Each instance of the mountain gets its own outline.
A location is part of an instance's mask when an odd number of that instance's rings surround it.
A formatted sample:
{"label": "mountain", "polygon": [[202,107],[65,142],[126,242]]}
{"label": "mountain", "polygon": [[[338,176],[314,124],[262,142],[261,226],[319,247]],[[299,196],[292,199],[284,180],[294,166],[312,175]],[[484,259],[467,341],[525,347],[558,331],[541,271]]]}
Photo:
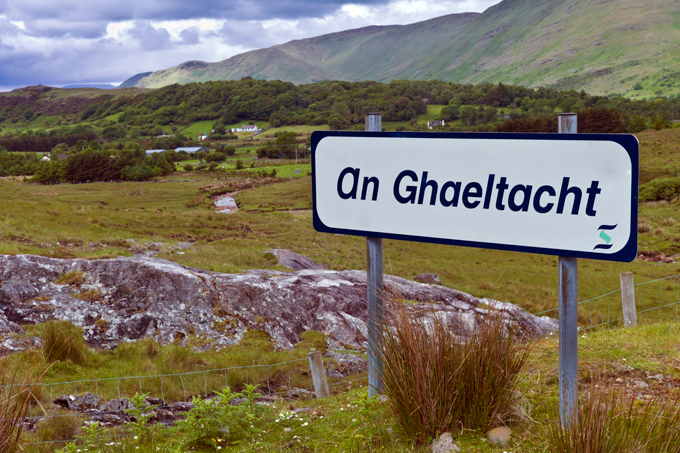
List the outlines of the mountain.
{"label": "mountain", "polygon": [[127,88],[134,87],[137,83],[139,80],[152,74],[152,72],[147,72],[143,73],[140,73],[133,76],[129,78],[119,85],[117,88]]}
{"label": "mountain", "polygon": [[138,80],[135,86],[153,88],[170,84],[214,80],[233,80],[248,76],[270,80],[277,79],[298,83],[308,83],[323,80],[369,80],[388,81],[396,79],[426,80],[436,79],[465,83],[499,82],[531,86],[550,86],[555,88],[584,90],[598,94],[622,94],[632,97],[675,94],[680,92],[680,3],[676,0],[505,0],[481,13],[454,14],[404,26],[374,26],[301,40],[245,53],[217,63],[190,61],[169,69],[155,72]]}

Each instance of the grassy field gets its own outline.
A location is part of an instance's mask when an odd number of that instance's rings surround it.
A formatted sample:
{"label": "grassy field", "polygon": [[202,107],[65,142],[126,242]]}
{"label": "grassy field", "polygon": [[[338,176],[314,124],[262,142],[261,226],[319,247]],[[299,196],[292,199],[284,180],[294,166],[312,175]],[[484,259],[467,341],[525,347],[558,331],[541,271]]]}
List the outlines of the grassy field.
{"label": "grassy field", "polygon": [[[262,420],[255,422],[253,437],[227,450],[236,452],[335,451],[381,451],[422,453],[430,451],[428,445],[418,446],[404,436],[394,416],[384,402],[367,400],[367,388],[360,376],[354,375],[355,382],[332,386],[332,396],[322,399],[280,400],[267,407]],[[655,398],[677,398],[680,375],[677,364],[680,359],[680,324],[672,322],[646,325],[633,329],[602,330],[581,335],[579,339],[579,394],[584,395],[592,385],[615,389],[630,397],[645,401]],[[246,363],[264,364],[304,357],[309,347],[319,347],[319,334],[308,335],[294,351],[275,352],[266,338],[252,332],[244,338],[241,345],[216,353],[194,354],[189,349],[174,346],[160,347],[149,342],[123,345],[115,351],[91,354],[83,365],[76,365],[68,361],[59,363],[48,372],[45,383],[68,379],[86,379],[135,374],[167,373]],[[558,340],[553,335],[536,343],[520,376],[516,405],[516,415],[506,423],[512,430],[511,442],[503,447],[494,446],[487,439],[484,431],[463,429],[452,432],[462,451],[474,453],[498,453],[505,452],[530,453],[545,452],[548,440],[547,429],[558,420]],[[221,372],[219,377],[184,381],[184,388],[169,378],[165,380],[166,402],[185,400],[184,391],[199,396],[206,389],[220,388]],[[141,380],[123,380],[121,392],[127,394],[137,392],[141,383],[147,392],[159,392],[159,383],[151,379]],[[291,368],[292,385],[305,386],[310,384],[305,362]],[[24,435],[25,441],[34,442],[54,439],[48,428]],[[286,370],[274,369],[270,375],[274,389],[287,385]],[[233,372],[226,377],[231,388],[240,389],[247,378],[243,372]],[[97,390],[105,398],[118,397],[115,379],[109,386],[102,382]],[[45,364],[36,353],[23,353],[21,359],[37,368]],[[259,383],[264,394],[268,392],[265,376],[256,372],[248,380]],[[299,411],[295,420],[274,420],[290,409]],[[44,403],[49,400],[48,387],[42,387],[35,396]],[[52,389],[58,394],[72,392],[72,388],[58,385]],[[131,451],[152,452],[153,448],[135,449],[133,440]],[[79,391],[96,391],[81,383]],[[49,447],[27,451],[53,451]],[[36,404],[31,410],[38,414],[39,408]],[[165,440],[161,431],[159,440]]]}
{"label": "grassy field", "polygon": [[[185,137],[196,137],[204,133],[210,134],[216,121],[217,120],[202,120],[194,123],[184,129],[180,126],[177,127]],[[248,123],[243,121],[233,124],[225,125],[226,130],[228,130]],[[254,123],[262,130],[270,126],[268,122],[259,121]],[[247,134],[237,134],[243,138],[253,135],[249,133]]]}
{"label": "grassy field", "polygon": [[[210,200],[198,188],[217,183],[229,184],[230,178],[252,177],[263,168],[245,169],[226,178],[219,173],[195,172],[189,176],[181,173],[156,182],[42,186],[2,181],[0,185],[5,201],[0,217],[0,253],[34,253],[50,256],[97,257],[131,253],[125,239],[134,239],[138,242],[164,242],[168,247],[180,241],[196,241],[184,256],[174,255],[165,248],[160,256],[191,266],[222,272],[239,272],[250,268],[271,267],[262,252],[272,247],[286,248],[311,257],[336,269],[365,268],[365,244],[363,238],[322,234],[313,231],[311,218],[311,179],[306,176],[309,166],[284,161],[278,176],[301,176],[298,180],[263,186],[241,192],[236,200],[245,208],[235,214],[226,216],[215,213]],[[385,241],[385,271],[408,279],[422,272],[438,272],[444,284],[476,295],[514,302],[533,312],[557,306],[557,261],[556,257],[395,241]],[[680,273],[679,265],[639,260],[628,264],[580,260],[579,296],[588,299],[618,288],[618,274],[623,271],[634,271],[638,282]],[[646,225],[639,237],[640,250],[668,255],[680,254],[680,218],[677,201],[640,204],[640,223]],[[640,133],[643,178],[671,174],[677,167],[676,153],[680,130]],[[274,165],[273,160],[257,164]],[[229,162],[230,169],[236,164],[233,158]],[[302,170],[300,175],[293,173],[297,167]],[[248,225],[246,234],[242,225]]]}
{"label": "grassy field", "polygon": [[329,130],[329,127],[326,125],[317,125],[313,126],[307,125],[291,125],[289,126],[284,126],[276,128],[271,128],[267,130],[260,135],[263,137],[274,137],[277,133],[286,132],[294,132],[298,134],[309,134],[314,131],[319,130]]}
{"label": "grassy field", "polygon": [[[334,269],[366,269],[365,238],[318,233],[313,229],[310,167],[308,162],[256,160],[257,168],[233,171],[236,159],[230,158],[228,171],[179,173],[150,182],[43,186],[0,180],[3,199],[0,211],[0,254],[29,253],[61,258],[95,258],[132,255],[135,247],[126,239],[133,239],[139,249],[161,242],[159,257],[193,267],[220,272],[242,272],[249,269],[284,269],[265,251],[282,247],[307,256]],[[443,284],[478,296],[513,302],[532,313],[557,307],[558,300],[557,257],[387,240],[384,245],[385,272],[410,279],[421,272],[439,273]],[[263,427],[257,438],[233,448],[237,451],[427,451],[404,438],[384,403],[366,402],[366,386],[334,387],[335,396],[325,400],[282,402],[272,405],[270,417],[289,407],[306,407],[305,426],[297,425],[285,432],[284,425],[273,423]],[[643,398],[675,394],[680,375],[679,313],[676,306],[639,316],[640,322],[662,322],[626,330],[599,330],[583,332],[579,339],[580,381],[584,388],[597,377],[626,392],[641,391]],[[141,374],[152,375],[258,363],[267,364],[304,357],[310,347],[323,347],[319,334],[313,332],[293,351],[274,351],[266,337],[251,331],[237,347],[199,354],[173,345],[160,347],[147,341],[90,354],[84,363],[58,362],[46,373],[45,383]],[[558,344],[556,338],[546,338],[536,345],[521,377],[522,407],[528,416],[511,423],[513,442],[504,449],[491,446],[480,431],[454,432],[463,451],[485,453],[546,451],[545,426],[556,420],[558,385]],[[637,283],[680,274],[680,264],[639,260],[627,264],[580,259],[579,264],[579,300],[589,299],[619,288],[619,272],[633,271]],[[680,199],[675,201],[640,203],[640,251],[668,256],[680,255]],[[640,133],[642,182],[658,177],[677,176],[680,129]],[[620,296],[616,295],[580,307],[578,320],[583,328],[620,315]],[[207,385],[211,391],[223,384],[224,377],[198,375],[184,382],[165,381],[166,399],[183,399],[186,386],[191,394],[201,394]],[[677,279],[635,289],[645,309],[673,300],[680,289]],[[217,213],[208,194],[200,188],[237,190],[238,211],[229,215]],[[124,380],[122,390],[130,395],[142,384],[145,390],[158,393],[161,382]],[[305,363],[292,369],[293,385],[310,385]],[[31,351],[22,354],[22,362],[38,368],[47,365],[39,352]],[[230,385],[239,388],[247,377],[240,371],[226,377]],[[259,170],[277,168],[279,179],[259,178]],[[237,158],[251,162],[254,155],[251,149],[239,148]],[[96,388],[106,398],[118,394],[114,385]],[[269,384],[280,385],[287,379],[282,370]],[[190,242],[192,246],[177,254],[177,242]],[[250,375],[250,380],[264,384],[264,375]],[[37,397],[45,403],[51,398],[45,391]],[[94,391],[86,384],[76,392]],[[636,383],[641,380],[650,386],[643,389]],[[38,332],[36,327],[27,326],[29,334]],[[74,390],[57,388],[59,394]]]}

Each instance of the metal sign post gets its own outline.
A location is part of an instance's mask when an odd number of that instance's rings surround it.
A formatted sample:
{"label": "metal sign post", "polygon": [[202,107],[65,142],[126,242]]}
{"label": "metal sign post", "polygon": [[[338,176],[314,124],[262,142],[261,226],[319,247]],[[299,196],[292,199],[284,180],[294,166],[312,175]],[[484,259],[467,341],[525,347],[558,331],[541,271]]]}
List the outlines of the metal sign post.
{"label": "metal sign post", "polygon": [[[578,357],[578,325],[577,314],[578,304],[577,289],[578,285],[577,266],[577,258],[559,256],[559,412],[562,425],[566,427],[576,423],[578,395],[578,373],[577,369]],[[577,115],[570,113],[558,115],[558,133],[577,133]]]}
{"label": "metal sign post", "polygon": [[[381,238],[367,237],[367,294],[368,316],[368,344],[369,378],[369,398],[383,392],[381,350],[381,344],[383,313],[383,246]],[[366,117],[365,130],[369,132],[378,132],[382,130],[380,113],[368,113]]]}

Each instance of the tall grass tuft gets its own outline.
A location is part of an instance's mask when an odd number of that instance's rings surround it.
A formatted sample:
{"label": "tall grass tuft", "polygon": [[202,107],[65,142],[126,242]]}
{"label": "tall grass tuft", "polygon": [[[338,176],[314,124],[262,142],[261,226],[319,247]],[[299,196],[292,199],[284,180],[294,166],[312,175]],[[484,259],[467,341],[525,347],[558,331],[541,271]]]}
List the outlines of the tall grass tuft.
{"label": "tall grass tuft", "polygon": [[405,433],[419,443],[423,443],[441,433],[458,428],[485,429],[504,422],[512,412],[518,397],[516,390],[519,374],[529,355],[533,342],[523,341],[519,336],[517,327],[506,324],[501,316],[491,311],[480,321],[477,331],[464,333],[436,315],[416,317],[399,301],[388,304],[382,339],[383,380],[389,406]]}
{"label": "tall grass tuft", "polygon": [[82,329],[66,321],[50,321],[41,325],[40,334],[42,345],[43,356],[46,362],[50,363],[58,361],[70,360],[76,364],[84,364],[89,354],[89,350],[84,339]]}
{"label": "tall grass tuft", "polygon": [[32,394],[36,386],[34,373],[28,371],[24,372],[24,367],[11,355],[0,360],[0,384],[4,387],[0,395],[0,452],[14,452],[19,450],[20,439],[23,429],[22,421],[26,414],[32,401],[37,401]]}
{"label": "tall grass tuft", "polygon": [[658,400],[652,400],[642,404],[633,399],[626,399],[623,394],[605,386],[597,386],[593,384],[584,397],[580,399],[578,407],[575,412],[578,421],[569,427],[562,426],[558,420],[547,427],[548,451],[554,453],[677,453],[680,449],[680,403],[678,399],[662,402]]}

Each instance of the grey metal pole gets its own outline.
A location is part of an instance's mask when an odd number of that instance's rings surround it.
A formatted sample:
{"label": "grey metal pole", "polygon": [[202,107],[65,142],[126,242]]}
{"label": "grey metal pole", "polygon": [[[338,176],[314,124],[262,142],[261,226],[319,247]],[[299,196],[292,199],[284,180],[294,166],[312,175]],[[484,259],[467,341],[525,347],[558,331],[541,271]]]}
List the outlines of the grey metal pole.
{"label": "grey metal pole", "polygon": [[[367,277],[368,333],[369,389],[369,398],[381,393],[383,389],[382,375],[381,344],[383,313],[383,246],[382,239],[367,237]],[[365,131],[378,132],[382,130],[380,113],[370,113],[366,116]]]}
{"label": "grey metal pole", "polygon": [[[577,316],[578,302],[578,291],[577,258],[559,257],[559,411],[561,423],[565,427],[571,426],[576,423],[578,396],[578,320]],[[577,133],[577,115],[572,113],[559,114],[558,133]]]}

